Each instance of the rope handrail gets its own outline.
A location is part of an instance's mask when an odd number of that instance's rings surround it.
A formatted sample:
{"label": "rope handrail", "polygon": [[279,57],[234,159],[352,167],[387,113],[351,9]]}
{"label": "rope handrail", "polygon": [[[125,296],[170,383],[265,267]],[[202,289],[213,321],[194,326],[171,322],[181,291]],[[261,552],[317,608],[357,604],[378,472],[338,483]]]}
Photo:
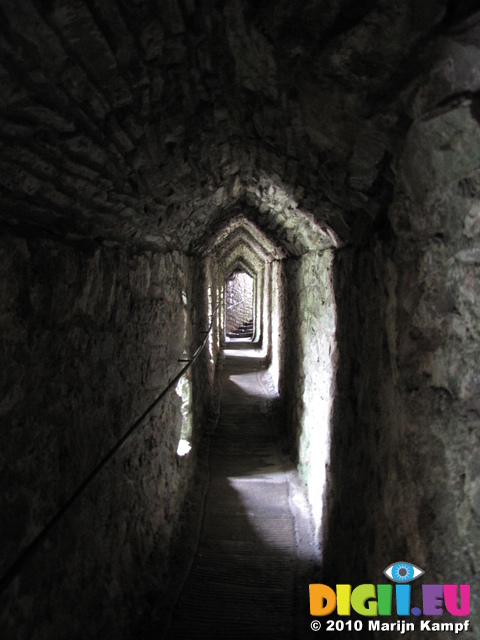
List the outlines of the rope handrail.
{"label": "rope handrail", "polygon": [[205,333],[203,340],[185,366],[169,382],[167,386],[132,425],[122,437],[110,450],[51,519],[37,536],[27,546],[15,561],[9,567],[0,580],[0,595],[8,587],[28,561],[36,552],[47,538],[50,532],[57,523],[67,512],[77,500],[99,475],[108,464],[129,441],[150,414],[173,387],[195,362],[203,349],[212,329],[215,315],[219,306],[212,312],[210,324],[207,331],[200,333]]}
{"label": "rope handrail", "polygon": [[251,297],[247,296],[241,300],[229,306],[226,306],[226,309],[229,310],[237,306],[242,303],[251,299]]}

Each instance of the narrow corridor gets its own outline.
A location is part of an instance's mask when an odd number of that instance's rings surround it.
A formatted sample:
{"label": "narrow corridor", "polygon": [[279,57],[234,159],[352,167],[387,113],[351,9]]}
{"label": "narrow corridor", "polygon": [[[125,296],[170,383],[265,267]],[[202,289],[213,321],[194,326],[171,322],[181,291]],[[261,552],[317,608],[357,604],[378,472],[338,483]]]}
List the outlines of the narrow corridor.
{"label": "narrow corridor", "polygon": [[293,467],[281,453],[279,421],[275,411],[275,395],[263,360],[253,356],[255,351],[227,351],[221,374],[222,395],[220,417],[210,445],[210,475],[199,543],[190,573],[184,585],[174,613],[168,636],[169,640],[184,638],[232,639],[237,638],[293,639],[313,636],[309,626],[308,584],[315,567],[313,538],[306,504]]}

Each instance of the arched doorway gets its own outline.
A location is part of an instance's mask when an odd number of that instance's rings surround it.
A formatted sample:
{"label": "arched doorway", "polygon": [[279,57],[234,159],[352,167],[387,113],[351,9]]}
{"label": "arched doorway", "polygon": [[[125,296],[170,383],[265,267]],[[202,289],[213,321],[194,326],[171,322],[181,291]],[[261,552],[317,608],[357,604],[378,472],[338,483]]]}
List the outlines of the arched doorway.
{"label": "arched doorway", "polygon": [[254,315],[254,278],[245,271],[236,268],[226,279],[225,284],[225,336],[226,340],[246,340],[251,341],[253,337]]}

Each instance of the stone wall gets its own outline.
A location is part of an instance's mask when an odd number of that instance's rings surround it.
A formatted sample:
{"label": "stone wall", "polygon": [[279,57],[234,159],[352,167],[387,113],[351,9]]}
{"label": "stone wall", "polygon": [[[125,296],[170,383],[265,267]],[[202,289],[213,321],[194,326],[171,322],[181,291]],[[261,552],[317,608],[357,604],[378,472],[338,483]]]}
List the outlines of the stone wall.
{"label": "stone wall", "polygon": [[480,625],[479,613],[480,520],[478,475],[480,315],[478,310],[480,263],[479,167],[480,129],[474,100],[456,101],[417,120],[412,127],[398,169],[397,194],[383,226],[364,247],[338,250],[335,266],[335,287],[338,315],[337,331],[339,355],[325,532],[326,577],[337,582],[377,582],[388,565],[399,559],[410,561],[425,570],[424,583],[464,583],[472,585],[471,622],[477,635]]}
{"label": "stone wall", "polygon": [[[192,327],[192,336],[190,355],[206,339],[205,345],[195,364],[190,371],[192,395],[192,418],[195,428],[192,437],[192,445],[198,444],[202,434],[201,428],[210,412],[213,388],[215,383],[214,377],[217,354],[216,348],[217,338],[216,322],[218,317],[215,311],[217,305],[214,291],[210,285],[209,265],[207,261],[199,258],[191,258],[191,290],[189,307]],[[210,333],[206,335],[211,323],[212,325]]]}
{"label": "stone wall", "polygon": [[395,313],[395,268],[380,245],[376,247],[373,243],[361,249],[346,248],[336,252],[333,269],[337,324],[337,366],[325,504],[323,519],[323,547],[325,579],[337,583],[357,584],[383,582],[382,571],[392,562],[405,559],[422,567],[423,558],[419,557],[413,541],[414,533],[410,531],[410,544],[407,545],[408,530],[412,525],[412,503],[416,500],[410,478],[411,468],[404,446],[402,400],[395,388],[390,339],[396,339],[389,323],[388,312]]}
{"label": "stone wall", "polygon": [[283,388],[285,392],[287,421],[293,428],[289,434],[291,446],[295,454],[301,479],[306,486],[318,537],[322,524],[323,497],[329,450],[331,411],[334,388],[335,352],[335,305],[332,286],[332,250],[319,253],[311,252],[299,259],[286,261],[286,271],[288,287],[285,303],[288,309],[287,330],[290,337],[286,344],[288,350],[285,360],[285,375]]}
{"label": "stone wall", "polygon": [[[1,348],[0,453],[1,496],[0,545],[2,574],[165,386],[182,365],[176,361],[187,353],[193,336],[189,320],[189,262],[179,254],[136,254],[86,243],[67,246],[50,240],[5,236],[1,244]],[[154,588],[160,590],[167,565],[167,553],[193,464],[193,455],[179,458],[176,453],[182,422],[180,398],[173,390],[148,420],[144,428],[127,445],[61,521],[45,543],[2,596],[1,638],[48,640],[52,638],[124,638],[130,620],[139,616],[145,586],[142,575],[155,557]]]}
{"label": "stone wall", "polygon": [[270,362],[269,369],[273,384],[278,391],[280,387],[280,378],[285,366],[285,342],[286,338],[285,325],[285,319],[287,308],[285,301],[285,287],[283,269],[280,262],[275,261],[266,265],[265,271],[270,281],[268,285],[269,295],[269,303],[270,313],[266,314],[267,320],[265,328],[270,334],[268,342],[268,355]]}
{"label": "stone wall", "polygon": [[218,282],[219,279],[217,262],[210,257],[204,259],[205,276],[206,275],[205,285],[207,288],[207,301],[209,314],[213,315],[212,332],[208,349],[211,368],[211,375],[214,376],[214,366],[219,352],[222,333],[222,307],[221,300],[222,298],[221,289]]}
{"label": "stone wall", "polygon": [[392,327],[396,340],[392,353],[398,366],[400,388],[403,395],[409,460],[413,467],[419,537],[426,566],[437,581],[471,583],[472,595],[472,621],[476,635],[480,634],[480,491],[478,454],[480,442],[479,422],[480,416],[480,314],[478,302],[480,298],[480,179],[480,130],[477,99],[460,101],[453,100],[441,110],[435,110],[415,123],[409,135],[399,174],[398,196],[390,214],[398,239],[395,256],[398,271],[396,316]]}

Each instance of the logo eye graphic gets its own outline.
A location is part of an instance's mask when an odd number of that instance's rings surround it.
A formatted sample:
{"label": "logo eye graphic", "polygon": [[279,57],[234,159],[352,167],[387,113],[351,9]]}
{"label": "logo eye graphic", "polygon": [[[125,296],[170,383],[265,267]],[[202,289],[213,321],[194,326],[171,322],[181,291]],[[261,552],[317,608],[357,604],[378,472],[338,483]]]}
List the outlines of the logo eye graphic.
{"label": "logo eye graphic", "polygon": [[407,583],[412,581],[424,574],[424,571],[411,563],[399,561],[392,564],[384,570],[384,574],[391,580],[398,583]]}

